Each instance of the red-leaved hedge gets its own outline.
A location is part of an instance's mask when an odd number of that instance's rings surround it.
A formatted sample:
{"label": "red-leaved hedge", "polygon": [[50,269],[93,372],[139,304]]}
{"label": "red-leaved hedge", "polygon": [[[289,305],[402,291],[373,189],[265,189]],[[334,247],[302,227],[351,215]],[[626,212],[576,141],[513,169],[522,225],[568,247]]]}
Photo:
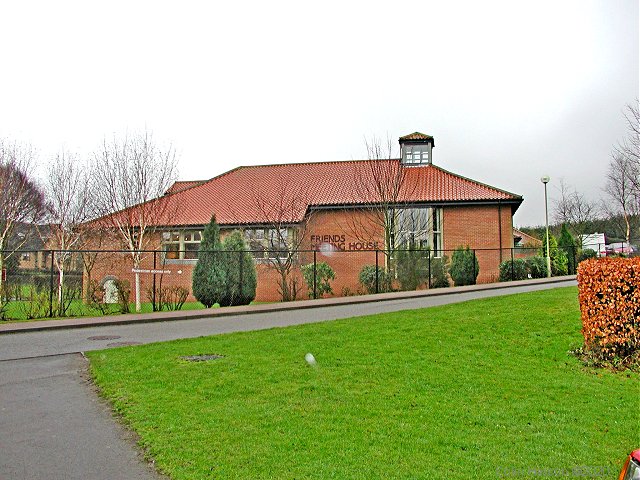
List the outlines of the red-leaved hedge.
{"label": "red-leaved hedge", "polygon": [[629,259],[617,258],[588,259],[580,263],[577,270],[577,276],[579,292],[579,300],[583,325],[582,332],[585,339],[585,349],[599,355],[604,359],[623,358],[633,354],[640,348],[640,258]]}

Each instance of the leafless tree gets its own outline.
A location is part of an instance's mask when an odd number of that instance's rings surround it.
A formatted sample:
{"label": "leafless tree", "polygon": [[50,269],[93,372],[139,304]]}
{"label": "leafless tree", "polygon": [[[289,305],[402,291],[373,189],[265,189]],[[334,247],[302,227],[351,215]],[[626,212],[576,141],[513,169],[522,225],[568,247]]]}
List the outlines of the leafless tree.
{"label": "leafless tree", "polygon": [[[629,221],[629,217],[624,213],[625,209],[632,216],[640,213],[640,112],[638,98],[634,103],[626,106],[624,115],[627,123],[627,135],[614,149],[609,167],[606,190],[622,210],[627,224],[627,242],[631,235]],[[621,203],[625,204],[624,208]]]}
{"label": "leafless tree", "polygon": [[386,266],[389,267],[388,261],[395,250],[403,245],[406,239],[400,236],[400,231],[424,231],[429,229],[429,216],[426,211],[412,210],[406,200],[411,197],[417,185],[406,180],[410,167],[405,167],[394,153],[393,141],[389,138],[384,140],[374,137],[365,141],[368,160],[359,163],[354,176],[354,189],[358,198],[364,200],[365,206],[355,212],[347,221],[347,228],[350,234],[363,241],[374,243],[379,239],[379,231],[383,232],[384,245],[380,245],[386,251],[385,260]]}
{"label": "leafless tree", "polygon": [[570,186],[561,178],[558,189],[560,197],[553,200],[554,205],[553,214],[555,222],[559,224],[566,224],[568,229],[578,238],[590,232],[599,215],[599,207],[597,202],[590,200]]}
{"label": "leafless tree", "polygon": [[625,239],[628,244],[631,238],[631,224],[632,218],[638,216],[640,207],[640,192],[635,188],[633,180],[634,172],[634,166],[632,162],[629,158],[618,151],[614,151],[609,166],[606,179],[605,191],[614,203],[612,204],[606,203],[605,207],[610,217],[621,214],[625,225]]}
{"label": "leafless tree", "polygon": [[61,310],[58,314],[63,315],[63,292],[65,267],[70,262],[72,255],[72,250],[77,248],[83,239],[83,232],[86,226],[85,222],[91,217],[92,191],[86,169],[79,161],[76,155],[61,151],[49,165],[45,185],[47,204],[47,216],[49,225],[48,234],[48,242],[56,251],[54,255],[54,262],[58,271],[58,305]]}
{"label": "leafless tree", "polygon": [[634,103],[626,106],[624,114],[626,120],[628,132],[626,138],[621,141],[615,148],[617,152],[625,157],[635,168],[635,176],[634,180],[637,187],[640,182],[640,177],[638,177],[640,165],[640,112],[639,101],[637,98]]}
{"label": "leafless tree", "polygon": [[[22,226],[32,227],[43,218],[45,207],[44,193],[30,175],[36,165],[33,151],[30,147],[6,142],[0,140],[0,272],[2,272],[6,260],[10,258],[27,240],[28,233],[34,231],[33,227],[25,229],[26,235],[20,238],[14,234],[17,227]],[[3,285],[2,276],[0,273],[0,298],[2,297]]]}
{"label": "leafless tree", "polygon": [[261,239],[250,239],[250,248],[266,246],[265,265],[278,273],[278,291],[283,301],[294,301],[298,294],[300,280],[293,273],[295,267],[299,266],[301,261],[300,251],[307,234],[310,222],[313,216],[313,211],[307,209],[310,202],[310,193],[309,186],[296,183],[285,176],[281,176],[274,181],[275,187],[266,193],[256,185],[250,185],[253,206],[263,221],[262,227],[269,232]]}
{"label": "leafless tree", "polygon": [[378,238],[378,232],[382,230],[384,237],[384,250],[394,250],[396,245],[395,228],[398,222],[398,205],[405,186],[406,170],[398,160],[393,158],[393,145],[391,139],[387,138],[384,142],[376,136],[371,139],[365,139],[368,161],[359,163],[355,171],[353,182],[357,196],[365,202],[366,206],[348,219],[348,228],[351,234],[360,240],[371,241]]}
{"label": "leafless tree", "polygon": [[163,196],[175,180],[177,170],[175,150],[170,146],[161,148],[155,144],[151,133],[145,132],[140,134],[128,135],[121,139],[115,138],[111,141],[104,141],[101,149],[95,154],[94,165],[94,174],[100,183],[95,189],[97,204],[102,215],[98,223],[114,232],[120,239],[130,254],[135,275],[135,292],[136,312],[141,310],[140,276],[138,270],[152,239],[152,234],[160,225],[166,225],[177,208],[173,195]]}

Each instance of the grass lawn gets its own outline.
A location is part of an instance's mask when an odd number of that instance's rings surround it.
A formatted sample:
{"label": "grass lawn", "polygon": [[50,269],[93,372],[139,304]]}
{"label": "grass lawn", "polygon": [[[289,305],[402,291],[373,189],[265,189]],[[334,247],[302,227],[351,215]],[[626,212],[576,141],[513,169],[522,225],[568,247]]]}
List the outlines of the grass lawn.
{"label": "grass lawn", "polygon": [[[5,323],[50,320],[63,318],[103,316],[99,310],[86,305],[82,300],[73,300],[69,308],[67,317],[55,317],[51,318],[47,316],[31,319],[27,318],[26,312],[31,310],[28,301],[12,301],[8,303],[6,310],[6,315],[7,319],[2,322]],[[194,310],[206,308],[201,302],[187,302],[182,306],[181,310]],[[151,302],[143,302],[141,305],[141,313],[148,313],[153,312]],[[44,304],[36,309],[43,315],[48,315],[49,311],[49,306]],[[111,315],[120,315],[118,305],[113,305]],[[135,302],[130,303],[130,313],[136,313],[135,308]]]}
{"label": "grass lawn", "polygon": [[[562,468],[568,478],[574,467],[587,466],[603,469],[603,478],[615,478],[627,452],[640,446],[640,375],[587,369],[566,352],[581,343],[577,288],[565,288],[445,306],[279,329],[223,335],[88,353],[94,379],[127,423],[140,435],[141,443],[160,470],[177,479],[240,478],[320,478],[431,478],[454,479],[534,478],[560,476],[549,471]],[[181,355],[222,354],[222,359],[199,363],[183,362]],[[319,362],[316,368],[307,365],[303,356],[311,351]]]}

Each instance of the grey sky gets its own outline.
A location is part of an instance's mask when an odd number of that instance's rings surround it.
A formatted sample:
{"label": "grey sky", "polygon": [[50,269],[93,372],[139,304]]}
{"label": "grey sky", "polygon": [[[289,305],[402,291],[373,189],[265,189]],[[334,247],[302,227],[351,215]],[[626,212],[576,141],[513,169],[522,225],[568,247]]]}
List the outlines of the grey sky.
{"label": "grey sky", "polygon": [[398,137],[417,130],[435,136],[434,163],[454,172],[525,196],[525,201],[514,219],[517,225],[544,223],[542,174],[551,175],[551,197],[560,177],[592,197],[599,197],[612,145],[626,134],[622,109],[639,95],[639,12],[637,0],[472,1],[360,2],[164,2],[152,1],[60,2],[2,2],[0,9],[0,42],[3,60],[0,78],[0,135],[37,146],[42,164],[62,147],[82,153],[92,151],[104,136],[147,127],[160,140],[173,142],[180,154],[181,179],[206,179],[240,165],[365,158],[364,136]]}

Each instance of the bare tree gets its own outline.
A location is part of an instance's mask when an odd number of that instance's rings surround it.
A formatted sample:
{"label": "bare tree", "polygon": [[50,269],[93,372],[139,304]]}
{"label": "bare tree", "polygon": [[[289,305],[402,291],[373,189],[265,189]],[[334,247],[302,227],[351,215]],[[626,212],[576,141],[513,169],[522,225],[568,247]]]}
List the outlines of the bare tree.
{"label": "bare tree", "polygon": [[64,315],[63,293],[65,266],[69,263],[72,256],[72,250],[78,247],[82,240],[85,223],[91,216],[92,193],[86,168],[80,164],[77,157],[62,150],[49,165],[45,187],[47,198],[47,215],[49,223],[48,236],[48,241],[56,251],[54,255],[54,262],[58,271],[58,298],[59,314]]}
{"label": "bare tree", "polygon": [[[624,200],[626,211],[631,211],[630,215],[637,215],[640,211],[640,110],[637,98],[634,104],[627,105],[624,114],[627,124],[627,136],[615,147],[609,167],[609,173],[607,177],[607,192],[622,209],[629,232],[627,234],[627,242],[631,235],[628,215],[624,214],[625,210],[620,202]],[[613,192],[608,191],[613,188]]]}
{"label": "bare tree", "polygon": [[631,221],[632,217],[637,216],[640,208],[640,200],[639,191],[635,188],[633,180],[634,172],[634,166],[630,158],[615,150],[611,159],[606,177],[605,191],[613,202],[613,208],[612,210],[609,203],[605,205],[610,217],[612,217],[621,213],[625,224],[625,239],[628,244],[631,238]]}
{"label": "bare tree", "polygon": [[[17,226],[25,226],[32,227],[43,218],[45,207],[44,194],[34,180],[29,176],[35,165],[34,155],[32,148],[0,141],[0,272],[4,269],[5,261],[13,255],[27,241],[28,233],[35,230],[31,228],[25,228],[26,235],[20,238],[14,234]],[[0,273],[0,302],[2,297],[3,285],[2,274]]]}
{"label": "bare tree", "polygon": [[358,198],[364,200],[365,206],[353,212],[347,221],[347,229],[351,235],[372,245],[376,245],[382,231],[384,244],[380,246],[385,252],[385,268],[391,268],[390,262],[398,248],[413,248],[417,246],[412,237],[419,232],[426,232],[433,228],[433,212],[423,208],[413,208],[406,200],[411,198],[417,186],[415,182],[408,181],[408,174],[411,167],[406,167],[398,157],[394,155],[394,145],[390,137],[384,140],[375,137],[365,140],[368,160],[358,164],[354,177],[354,189]]}
{"label": "bare tree", "polygon": [[300,265],[300,250],[307,233],[314,211],[308,210],[310,195],[309,186],[293,182],[287,177],[281,176],[274,181],[275,187],[265,194],[263,190],[255,185],[251,185],[253,207],[263,220],[263,226],[267,233],[261,238],[249,238],[250,248],[259,248],[264,245],[266,255],[265,264],[278,273],[278,291],[283,301],[291,301],[296,299],[299,287],[299,279],[293,274],[294,268]]}
{"label": "bare tree", "polygon": [[598,219],[599,211],[598,203],[590,200],[570,186],[562,179],[558,188],[560,195],[559,199],[554,199],[554,221],[559,224],[566,224],[570,231],[579,238],[584,235],[590,232],[593,227],[594,222]]}
{"label": "bare tree", "polygon": [[407,193],[406,177],[407,169],[403,167],[402,163],[393,157],[393,143],[389,137],[384,141],[376,137],[365,139],[368,161],[360,163],[356,169],[354,180],[354,185],[357,196],[366,202],[366,206],[360,211],[360,215],[353,215],[349,220],[349,231],[360,240],[370,241],[378,236],[377,230],[383,230],[384,250],[393,251],[397,247],[396,228],[399,223],[401,211],[398,207],[402,199]]}
{"label": "bare tree", "polygon": [[146,132],[140,134],[128,135],[121,139],[114,138],[111,142],[104,141],[101,149],[95,154],[94,175],[101,182],[96,188],[97,204],[103,216],[99,220],[100,224],[116,233],[130,254],[135,275],[135,292],[136,312],[141,310],[140,276],[138,271],[146,250],[152,240],[152,234],[160,225],[166,225],[177,207],[171,195],[163,196],[175,180],[177,168],[175,150],[170,146],[165,148],[156,146],[150,133]]}

